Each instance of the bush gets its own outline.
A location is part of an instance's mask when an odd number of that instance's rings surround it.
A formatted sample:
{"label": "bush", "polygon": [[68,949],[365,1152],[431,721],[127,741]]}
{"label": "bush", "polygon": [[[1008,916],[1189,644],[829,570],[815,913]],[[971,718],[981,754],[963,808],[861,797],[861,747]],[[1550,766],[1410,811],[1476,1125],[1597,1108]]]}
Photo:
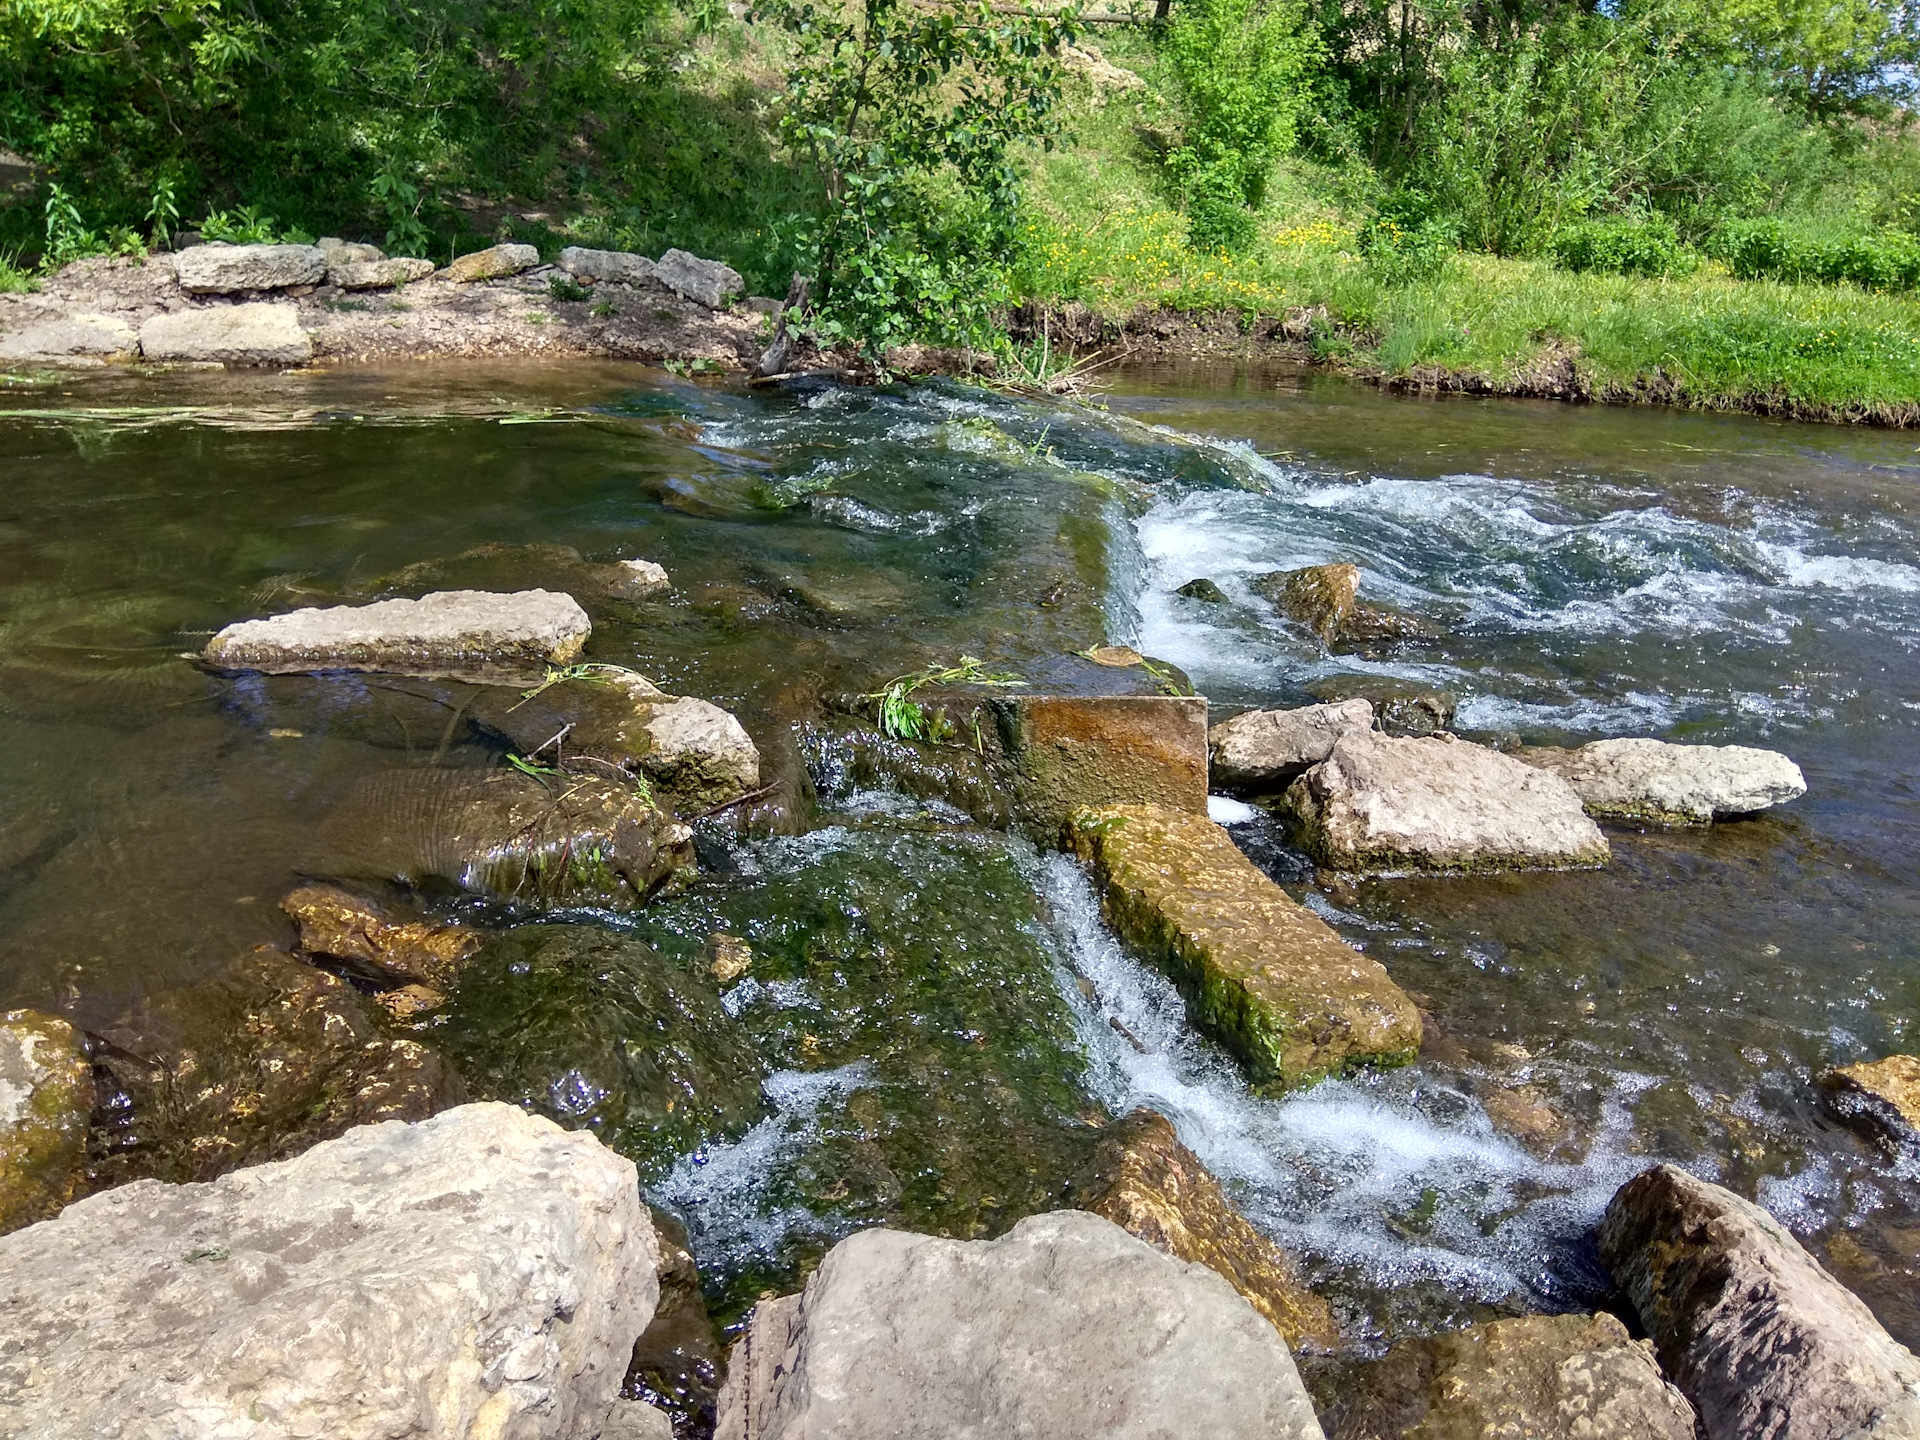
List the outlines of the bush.
{"label": "bush", "polygon": [[1811,283],[1851,282],[1872,290],[1909,290],[1920,286],[1920,238],[1899,230],[1852,234],[1776,218],[1730,222],[1712,238],[1709,251],[1724,262],[1735,278]]}
{"label": "bush", "polygon": [[1391,209],[1364,225],[1359,234],[1359,247],[1373,273],[1388,285],[1404,285],[1440,275],[1457,249],[1457,233],[1451,223],[1438,218],[1405,212],[1396,215]]}
{"label": "bush", "polygon": [[1671,221],[1664,216],[1646,214],[1608,217],[1562,227],[1553,238],[1551,249],[1557,263],[1575,272],[1596,272],[1654,278],[1688,274],[1697,267],[1697,257],[1681,240]]}

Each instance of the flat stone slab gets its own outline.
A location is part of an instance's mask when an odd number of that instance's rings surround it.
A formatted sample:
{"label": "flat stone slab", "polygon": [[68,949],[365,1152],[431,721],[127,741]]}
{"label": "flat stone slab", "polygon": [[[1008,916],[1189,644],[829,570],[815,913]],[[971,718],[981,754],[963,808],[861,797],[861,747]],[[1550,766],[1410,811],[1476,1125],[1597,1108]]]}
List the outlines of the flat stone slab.
{"label": "flat stone slab", "polygon": [[1715,819],[1754,813],[1802,796],[1808,786],[1794,761],[1775,751],[1743,746],[1683,745],[1651,739],[1608,739],[1573,749],[1534,748],[1521,750],[1516,758],[1560,776],[1572,786],[1590,814],[1603,818],[1674,826],[1707,824]]}
{"label": "flat stone slab", "polygon": [[1291,1088],[1366,1065],[1411,1063],[1420,1044],[1421,1024],[1416,1007],[1377,961],[1348,946],[1324,921],[1299,905],[1243,855],[1224,831],[1205,817],[1151,806],[1120,806],[1080,812],[1071,823],[1074,850],[1092,865],[1105,893],[1105,911],[1117,932],[1166,967],[1187,999],[1193,1018],[1240,1056],[1256,1086],[1270,1091]]}
{"label": "flat stone slab", "polygon": [[224,294],[282,289],[321,283],[327,275],[328,256],[320,247],[308,245],[231,244],[211,243],[187,248],[174,257],[175,274],[181,289],[190,294]]}
{"label": "flat stone slab", "polygon": [[504,1104],[471,1104],[414,1125],[392,1122],[359,1128],[290,1160],[238,1171],[206,1184],[133,1183],[74,1204],[58,1217],[0,1239],[0,1434],[57,1437],[217,1436],[248,1440],[300,1435],[339,1440],[388,1440],[397,1436],[504,1436],[580,1440],[598,1433],[656,1301],[658,1252],[633,1165],[593,1139]]}
{"label": "flat stone slab", "polygon": [[432,261],[415,258],[395,258],[366,261],[335,262],[329,269],[329,281],[341,289],[356,290],[395,288],[430,276],[436,268]]}
{"label": "flat stone slab", "polygon": [[1197,698],[1156,695],[1051,696],[1018,694],[994,699],[1009,758],[1021,774],[1019,805],[1026,821],[1044,835],[1058,835],[1077,810],[1121,804],[1150,804],[1204,816],[1207,790],[1206,701]]}
{"label": "flat stone slab", "polygon": [[1891,1338],[1863,1302],[1828,1274],[1785,1228],[1760,1206],[1664,1163],[1641,1173],[1616,1193],[1598,1229],[1599,1252],[1650,1334],[1663,1368],[1692,1400],[1710,1440],[1749,1440],[1753,1437],[1908,1440],[1920,1435],[1920,1359]]}
{"label": "flat stone slab", "polygon": [[214,362],[230,365],[298,365],[307,363],[313,355],[312,340],[300,324],[297,309],[290,304],[252,303],[214,306],[159,314],[147,320],[138,331],[141,355],[149,361]]}
{"label": "flat stone slab", "polygon": [[638,283],[652,277],[655,269],[654,262],[646,256],[631,252],[620,252],[568,246],[561,251],[557,262],[560,269],[577,278],[595,281]]}
{"label": "flat stone slab", "polygon": [[238,622],[222,629],[206,647],[204,661],[218,669],[280,674],[335,670],[446,674],[567,664],[579,654],[592,630],[586,612],[568,595],[538,589],[518,592],[452,591],[431,593],[416,600],[395,599],[359,606],[303,609],[270,618]]}
{"label": "flat stone slab", "polygon": [[0,337],[0,360],[35,360],[98,359],[135,353],[138,348],[137,332],[118,317],[98,314],[77,314],[72,316],[42,322]]}
{"label": "flat stone slab", "polygon": [[1281,1336],[1211,1269],[1174,1260],[1096,1216],[1066,1210],[1029,1218],[995,1242],[960,1242],[882,1229],[863,1231],[833,1247],[800,1296],[761,1304],[734,1355],[721,1397],[716,1440],[1096,1440],[1164,1440],[1188,1436],[1219,1440],[1324,1440],[1322,1431]]}
{"label": "flat stone slab", "polygon": [[1304,848],[1322,865],[1343,870],[1487,870],[1591,867],[1606,863],[1610,847],[1570,785],[1556,775],[1448,734],[1406,739],[1359,732],[1340,737],[1326,759],[1306,772],[1287,791],[1287,801],[1302,824]]}
{"label": "flat stone slab", "polygon": [[1247,711],[1211,728],[1208,734],[1213,784],[1231,789],[1277,793],[1306,769],[1326,759],[1339,737],[1373,730],[1375,715],[1371,702],[1361,697],[1292,709]]}

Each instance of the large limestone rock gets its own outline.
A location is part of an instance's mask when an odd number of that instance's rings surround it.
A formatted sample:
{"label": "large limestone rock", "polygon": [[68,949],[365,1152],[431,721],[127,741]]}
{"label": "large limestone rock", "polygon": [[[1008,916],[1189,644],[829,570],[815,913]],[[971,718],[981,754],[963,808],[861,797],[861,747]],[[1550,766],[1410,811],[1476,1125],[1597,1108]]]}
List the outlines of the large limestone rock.
{"label": "large limestone rock", "polygon": [[1258,1087],[1278,1091],[1366,1065],[1409,1063],[1417,1051],[1422,1030],[1417,1009],[1377,961],[1347,946],[1326,923],[1294,901],[1245,857],[1221,828],[1205,818],[1151,806],[1123,806],[1081,812],[1072,819],[1073,848],[1093,867],[1104,890],[1106,914],[1118,933],[1165,966],[1180,987],[1195,1020],[1235,1050]]}
{"label": "large limestone rock", "polygon": [[1700,825],[1719,818],[1753,813],[1804,795],[1807,784],[1797,764],[1778,752],[1743,746],[1682,745],[1651,739],[1609,739],[1570,750],[1536,748],[1519,751],[1518,759],[1561,776],[1573,787],[1590,814],[1604,818],[1668,825]]}
{"label": "large limestone rock", "polygon": [[1401,1342],[1357,1380],[1364,1397],[1330,1422],[1332,1440],[1487,1440],[1487,1436],[1534,1440],[1695,1440],[1695,1417],[1686,1399],[1665,1380],[1646,1343],[1634,1341],[1616,1317],[1601,1315],[1519,1316],[1434,1337]]}
{"label": "large limestone rock", "polygon": [[394,881],[416,887],[450,883],[480,894],[541,906],[594,905],[617,910],[633,910],[692,873],[691,830],[663,811],[649,794],[615,780],[573,773],[541,778],[504,768],[493,770],[401,770],[368,777],[328,816],[321,826],[324,870],[338,876]]}
{"label": "large limestone rock", "polygon": [[328,277],[331,283],[345,291],[396,288],[430,276],[436,270],[433,261],[416,258],[393,258],[335,263],[329,266]]}
{"label": "large limestone rock", "polygon": [[1920,1058],[1895,1054],[1877,1062],[1836,1068],[1821,1078],[1826,1107],[1842,1120],[1879,1141],[1886,1149],[1897,1154],[1903,1148],[1920,1145]]}
{"label": "large limestone rock", "polygon": [[1027,1219],[997,1241],[965,1243],[887,1230],[865,1230],[834,1247],[800,1296],[758,1306],[723,1389],[716,1440],[949,1440],[956,1436],[1121,1440],[1190,1436],[1221,1440],[1322,1440],[1320,1427],[1280,1335],[1210,1269],[1173,1260],[1094,1215],[1058,1212]]}
{"label": "large limestone rock", "polygon": [[88,1120],[94,1099],[92,1068],[79,1034],[65,1019],[29,1010],[16,1010],[0,1015],[0,1234],[54,1214],[72,1195],[81,1174]]}
{"label": "large limestone rock", "polygon": [[327,275],[328,257],[318,246],[263,244],[233,245],[216,242],[189,247],[175,255],[175,274],[181,288],[189,294],[202,295],[274,290],[321,283]]}
{"label": "large limestone rock", "polygon": [[1374,727],[1374,709],[1368,699],[1354,698],[1337,703],[1282,710],[1249,710],[1214,727],[1208,732],[1212,782],[1217,786],[1255,792],[1278,792],[1308,768],[1328,758],[1336,740],[1345,735],[1370,732]]}
{"label": "large limestone rock", "polygon": [[415,985],[444,990],[456,980],[461,969],[486,940],[483,932],[468,927],[395,916],[386,907],[336,886],[312,885],[297,888],[282,899],[281,908],[298,926],[300,949],[365,975],[376,983],[396,987]]}
{"label": "large limestone rock", "polygon": [[1658,1165],[1632,1179],[1615,1195],[1599,1227],[1600,1253],[1652,1338],[1662,1365],[1694,1403],[1710,1440],[1841,1440],[1845,1437],[1904,1440],[1920,1435],[1920,1360],[1890,1337],[1862,1302],[1825,1272],[1788,1232],[1762,1208],[1669,1165]]}
{"label": "large limestone rock", "polygon": [[652,277],[655,266],[649,258],[641,254],[576,247],[568,247],[560,251],[558,267],[576,278],[596,282],[622,282],[637,284]]}
{"label": "large limestone rock", "polygon": [[237,622],[222,629],[206,647],[204,660],[215,668],[279,674],[329,670],[380,671],[421,674],[485,673],[492,670],[536,670],[543,665],[565,665],[579,654],[592,629],[585,611],[568,595],[538,589],[518,592],[451,591],[431,593],[417,600],[395,599],[359,606],[302,609],[270,618]]}
{"label": "large limestone rock", "polygon": [[655,1244],[633,1165],[596,1142],[502,1104],[459,1107],[424,1123],[366,1126],[287,1161],[240,1171],[209,1184],[136,1183],[72,1205],[58,1218],[0,1239],[0,1434],[50,1437],[222,1436],[233,1440],[511,1437],[592,1440],[610,1410],[631,1349],[656,1303]]}
{"label": "large limestone rock", "polygon": [[1294,1346],[1330,1347],[1339,1340],[1330,1305],[1302,1285],[1288,1256],[1259,1232],[1231,1205],[1214,1176],[1178,1138],[1171,1121],[1156,1112],[1140,1108],[1112,1126],[1102,1138],[1074,1195],[1075,1207],[1099,1215],[1178,1260],[1205,1265],[1221,1275]]}
{"label": "large limestone rock", "polygon": [[1286,796],[1302,826],[1304,847],[1321,864],[1344,870],[1563,868],[1601,865],[1609,858],[1609,846],[1571,787],[1558,777],[1497,752],[1444,735],[1404,740],[1369,733],[1341,736],[1327,758],[1293,783]]}
{"label": "large limestone rock", "polygon": [[509,243],[496,245],[458,258],[439,272],[439,278],[456,283],[470,283],[515,275],[539,264],[539,253],[536,247],[526,244]]}
{"label": "large limestone rock", "polygon": [[134,354],[138,348],[137,333],[125,321],[115,316],[82,313],[41,322],[0,337],[0,360],[80,360],[101,359]]}
{"label": "large limestone rock", "polygon": [[246,366],[305,364],[313,355],[312,339],[300,325],[296,308],[289,304],[251,303],[215,306],[158,314],[147,320],[138,331],[141,356],[150,361],[209,363]]}
{"label": "large limestone rock", "polygon": [[653,267],[650,278],[685,298],[712,309],[724,308],[734,296],[744,292],[744,281],[737,271],[722,263],[703,259],[679,249],[668,249]]}
{"label": "large limestone rock", "polygon": [[684,696],[652,705],[639,728],[650,744],[639,758],[640,768],[670,796],[683,813],[693,813],[730,801],[760,787],[760,755],[738,718],[708,701]]}

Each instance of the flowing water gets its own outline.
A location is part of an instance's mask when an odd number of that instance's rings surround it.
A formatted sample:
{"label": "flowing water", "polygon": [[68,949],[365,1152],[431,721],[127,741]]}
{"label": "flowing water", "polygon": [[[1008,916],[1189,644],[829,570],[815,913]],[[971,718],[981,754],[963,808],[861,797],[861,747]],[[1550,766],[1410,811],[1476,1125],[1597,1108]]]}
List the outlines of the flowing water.
{"label": "flowing water", "polygon": [[[655,1201],[683,1216],[723,1314],[791,1278],[839,1234],[879,1221],[984,1235],[1060,1200],[1102,1117],[1144,1102],[1165,1110],[1256,1222],[1299,1254],[1362,1346],[1491,1314],[1607,1302],[1588,1232],[1615,1185],[1654,1158],[1674,1159],[1760,1198],[1828,1259],[1902,1340],[1920,1342],[1920,1178],[1821,1116],[1812,1080],[1826,1066],[1914,1047],[1920,986],[1920,455],[1907,436],[1654,412],[1388,397],[1336,381],[1218,366],[1129,373],[1100,412],[1014,401],[966,389],[740,391],[617,366],[144,379],[107,374],[10,385],[0,408],[0,1003],[54,1006],[101,1027],[139,996],[196,981],[253,944],[291,940],[278,898],[321,864],[313,837],[330,807],[373,770],[498,764],[500,748],[407,681],[208,676],[181,657],[236,617],[462,585],[565,588],[596,561],[646,556],[674,575],[670,601],[596,601],[590,654],[738,710],[768,752],[807,758],[823,800],[802,835],[707,836],[708,873],[687,893],[634,917],[562,916],[615,931],[692,973],[715,929],[746,938],[755,966],[718,999],[766,1070],[757,1111],[695,1145],[623,1134]],[[1299,703],[1358,684],[1447,691],[1463,734],[1563,743],[1617,733],[1775,746],[1802,764],[1808,797],[1767,817],[1678,834],[1615,832],[1607,871],[1489,878],[1315,880],[1260,819],[1232,831],[1307,903],[1384,964],[1433,1017],[1419,1065],[1266,1101],[1189,1025],[1172,987],[1115,945],[1078,867],[938,804],[860,788],[828,734],[793,735],[820,698],[966,653],[1037,676],[1050,658],[1107,639],[1180,665],[1217,707]],[[516,1096],[564,1118],[593,1112],[595,1056],[618,1027],[559,1023],[513,1035],[517,969],[457,995],[445,1043]],[[1258,572],[1341,558],[1363,566],[1363,594],[1427,617],[1444,638],[1333,658],[1279,623],[1247,585]],[[542,1015],[580,1016],[606,975],[574,976]],[[1494,1122],[1518,1108],[1539,1122],[1525,1144]],[[1223,604],[1177,594],[1193,578],[1215,581]]]}

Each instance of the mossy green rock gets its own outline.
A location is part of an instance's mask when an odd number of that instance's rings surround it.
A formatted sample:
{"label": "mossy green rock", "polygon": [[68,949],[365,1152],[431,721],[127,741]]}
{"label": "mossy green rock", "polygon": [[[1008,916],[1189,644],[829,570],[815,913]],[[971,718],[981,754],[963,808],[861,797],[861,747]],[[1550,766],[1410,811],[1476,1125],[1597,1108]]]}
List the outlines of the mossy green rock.
{"label": "mossy green rock", "polygon": [[15,1010],[0,1016],[0,1234],[53,1215],[72,1197],[84,1157],[87,1125],[94,1095],[92,1071],[80,1036],[66,1020],[30,1010]]}
{"label": "mossy green rock", "polygon": [[1414,1059],[1422,1035],[1418,1010],[1378,962],[1352,949],[1323,921],[1298,904],[1247,860],[1221,828],[1201,816],[1153,806],[1119,806],[1075,814],[1070,831],[1076,852],[1093,866],[1105,891],[1105,910],[1116,931],[1167,969],[1186,997],[1195,1020],[1234,1050],[1260,1089],[1283,1090],[1368,1065],[1400,1065]]}

